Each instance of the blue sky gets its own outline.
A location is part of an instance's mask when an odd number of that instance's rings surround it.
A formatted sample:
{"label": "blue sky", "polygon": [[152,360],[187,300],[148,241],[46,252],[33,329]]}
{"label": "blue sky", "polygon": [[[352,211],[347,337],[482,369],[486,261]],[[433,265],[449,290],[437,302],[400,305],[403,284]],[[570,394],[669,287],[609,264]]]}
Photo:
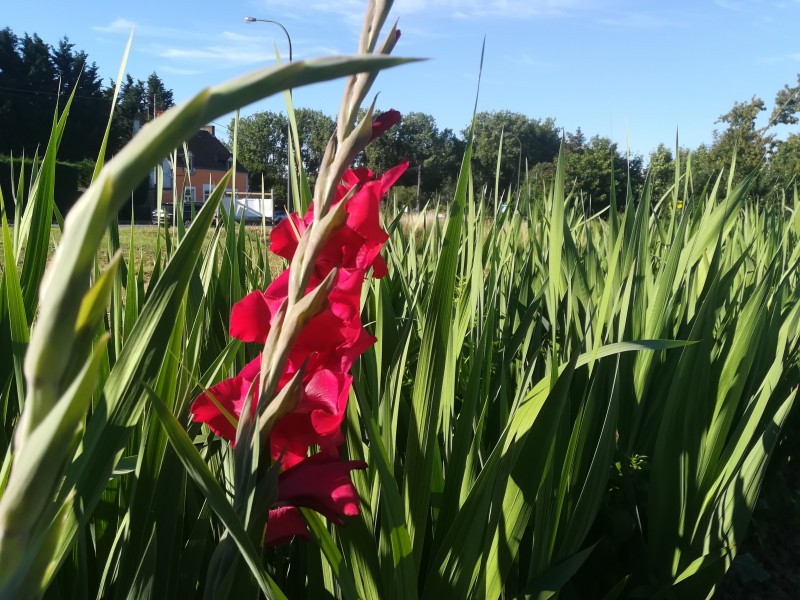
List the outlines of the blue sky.
{"label": "blue sky", "polygon": [[[580,126],[586,135],[607,135],[634,153],[645,154],[662,142],[672,147],[678,128],[682,147],[711,142],[716,119],[736,102],[760,95],[771,109],[775,93],[786,84],[795,85],[800,67],[800,0],[396,0],[392,14],[403,34],[394,55],[432,59],[385,72],[377,79],[378,107],[434,114],[438,127],[461,131],[469,122],[474,101],[482,40],[486,37],[486,55],[478,110],[512,110],[537,118],[551,117],[569,132]],[[105,77],[115,77],[130,30],[135,26],[133,47],[127,71],[142,80],[155,70],[182,102],[202,88],[275,61],[273,43],[286,55],[287,47],[283,32],[274,24],[242,22],[245,15],[280,20],[291,34],[295,60],[323,55],[355,52],[365,0],[307,0],[157,1],[117,2],[106,0],[15,2],[6,0],[0,27],[9,26],[18,35],[35,32],[52,45],[65,34],[95,62]],[[341,95],[341,82],[295,90],[295,103],[335,115]],[[242,109],[244,114],[263,109],[283,110],[283,99],[266,100]]]}

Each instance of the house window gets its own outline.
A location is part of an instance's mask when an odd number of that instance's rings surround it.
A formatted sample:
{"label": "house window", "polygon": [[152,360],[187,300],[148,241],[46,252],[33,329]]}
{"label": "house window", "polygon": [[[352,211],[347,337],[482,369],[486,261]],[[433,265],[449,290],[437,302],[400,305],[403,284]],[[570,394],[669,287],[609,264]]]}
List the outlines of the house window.
{"label": "house window", "polygon": [[185,159],[184,155],[179,155],[179,160],[183,160],[185,166],[191,174],[196,171],[195,158],[193,152],[189,151],[188,154],[188,160]]}
{"label": "house window", "polygon": [[184,202],[194,202],[196,199],[196,187],[184,187],[183,194],[183,198]]}
{"label": "house window", "polygon": [[203,184],[203,202],[206,202],[213,191],[214,189],[214,184]]}

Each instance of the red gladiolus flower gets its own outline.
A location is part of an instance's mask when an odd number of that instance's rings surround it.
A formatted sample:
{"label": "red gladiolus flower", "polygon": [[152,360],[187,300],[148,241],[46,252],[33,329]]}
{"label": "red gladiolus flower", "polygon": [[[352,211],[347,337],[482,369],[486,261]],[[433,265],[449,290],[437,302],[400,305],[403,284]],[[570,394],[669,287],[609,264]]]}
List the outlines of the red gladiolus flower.
{"label": "red gladiolus flower", "polygon": [[[276,459],[285,454],[284,464],[292,466],[304,458],[309,447],[317,445],[323,448],[336,447],[341,444],[340,427],[344,417],[352,379],[349,374],[324,368],[307,369],[303,378],[303,390],[298,406],[275,425],[271,435],[272,456]],[[253,398],[253,410],[259,392],[258,383],[261,356],[248,363],[236,377],[218,383],[196,398],[192,406],[194,421],[206,423],[218,435],[235,444],[236,428],[249,389]],[[291,380],[293,373],[285,372],[278,386],[278,392]]]}
{"label": "red gladiolus flower", "polygon": [[[260,357],[252,361],[238,376],[217,383],[195,399],[191,407],[194,421],[204,423],[217,435],[229,441],[234,445],[235,441],[237,424],[249,389],[258,373]],[[246,371],[254,362],[256,375],[248,377]],[[253,392],[255,398],[255,388]]]}
{"label": "red gladiolus flower", "polygon": [[[379,206],[382,199],[408,166],[408,160],[376,178],[368,168],[346,171],[335,192],[333,204],[345,202],[346,222],[331,235],[315,255],[315,264],[305,294],[315,290],[334,268],[337,272],[323,308],[296,334],[277,385],[278,393],[304,368],[300,398],[296,406],[277,420],[269,433],[270,455],[281,462],[277,503],[271,508],[264,543],[271,546],[284,543],[297,535],[308,536],[307,528],[298,507],[312,508],[336,524],[342,524],[342,516],[359,515],[359,499],[350,478],[350,470],[367,468],[362,461],[339,461],[339,449],[343,441],[342,427],[352,382],[349,372],[353,364],[376,340],[364,328],[360,318],[362,289],[367,272],[371,269],[375,278],[385,275],[388,268],[379,253],[388,236],[380,224]],[[254,415],[259,394],[261,356],[246,365],[235,377],[217,383],[195,399],[191,409],[195,421],[205,423],[218,435],[234,444],[237,425],[248,394],[252,395]],[[265,291],[253,291],[233,306],[230,319],[230,334],[241,341],[265,344],[278,312],[287,300],[290,274],[287,270],[273,281]],[[303,219],[295,212],[272,230],[271,248],[274,253],[291,260],[296,251],[299,239],[314,222],[313,205]],[[384,132],[400,120],[400,114],[393,110],[378,116],[373,124],[373,136]],[[319,449],[311,458],[307,456],[311,446]]]}
{"label": "red gladiolus flower", "polygon": [[[401,120],[401,115],[397,110],[392,109],[377,116],[373,121],[370,142],[387,131]],[[396,33],[396,39],[399,39],[399,30]]]}
{"label": "red gladiolus flower", "polygon": [[367,468],[367,464],[362,461],[340,461],[338,457],[318,453],[279,474],[279,494],[276,507],[270,511],[265,540],[265,545],[277,545],[288,542],[295,535],[308,536],[305,522],[297,507],[311,508],[339,526],[343,524],[342,516],[357,516],[360,512],[358,494],[350,479],[350,470]]}
{"label": "red gladiolus flower", "polygon": [[264,543],[265,546],[274,546],[286,544],[295,536],[308,537],[308,532],[306,523],[297,507],[291,506],[284,506],[269,511],[268,523]]}
{"label": "red gladiolus flower", "polygon": [[343,461],[323,453],[318,453],[285,470],[279,476],[279,489],[278,504],[310,508],[320,513],[329,520],[342,525],[342,516],[357,516],[359,512],[359,498],[356,490],[349,477],[350,471],[357,469],[367,469],[367,464],[362,461]]}
{"label": "red gladiolus flower", "polygon": [[[388,236],[380,226],[379,209],[380,200],[408,167],[407,160],[375,179],[371,171],[367,169],[349,170],[345,173],[334,197],[333,206],[341,202],[355,185],[361,186],[347,201],[346,207],[347,217],[345,225],[328,240],[317,259],[315,272],[322,279],[334,267],[365,270],[372,267],[374,276],[379,278],[387,273],[386,265],[379,253]],[[303,220],[295,212],[272,230],[270,249],[276,254],[291,261],[300,238],[313,220],[313,203]]]}

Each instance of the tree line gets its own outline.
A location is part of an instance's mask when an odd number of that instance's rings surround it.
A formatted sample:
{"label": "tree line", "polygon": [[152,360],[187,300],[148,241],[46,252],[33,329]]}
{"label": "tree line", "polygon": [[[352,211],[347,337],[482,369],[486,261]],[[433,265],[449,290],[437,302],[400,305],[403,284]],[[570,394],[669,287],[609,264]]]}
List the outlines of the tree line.
{"label": "tree line", "polygon": [[[580,128],[572,132],[563,131],[553,118],[536,119],[520,113],[501,110],[477,113],[472,176],[477,187],[509,191],[519,185],[540,186],[552,177],[562,139],[565,147],[567,180],[572,189],[596,210],[608,204],[613,185],[616,197],[623,202],[629,189],[637,196],[648,176],[655,196],[665,193],[674,181],[675,148],[663,143],[646,156],[629,155],[608,137],[597,135],[587,138]],[[76,92],[58,157],[71,162],[96,158],[111,107],[115,82],[104,83],[96,64],[65,37],[52,46],[35,34],[18,36],[10,28],[0,29],[0,155],[31,155],[48,142],[54,109],[63,109],[70,94]],[[679,158],[685,162],[691,154],[692,184],[700,189],[736,160],[735,182],[760,165],[765,165],[756,181],[755,192],[764,197],[791,189],[800,171],[800,133],[791,133],[780,140],[776,134],[780,127],[798,124],[800,75],[796,85],[778,90],[771,108],[758,96],[737,104],[719,117],[712,142],[693,149],[678,148]],[[358,162],[380,172],[407,157],[412,165],[402,181],[409,203],[448,198],[457,178],[465,146],[466,128],[460,132],[438,127],[434,115],[412,111],[386,135],[376,140]],[[287,164],[287,117],[283,114],[266,110],[239,120],[239,160],[249,171],[251,189],[273,188],[279,197],[285,195]],[[173,93],[154,71],[144,82],[127,74],[120,87],[108,148],[109,156],[117,152],[133,135],[135,121],[146,122],[174,104]],[[312,178],[318,168],[335,121],[317,109],[299,108],[296,113],[300,136],[303,168]],[[501,135],[504,144],[498,168]]]}
{"label": "tree line", "polygon": [[[112,79],[105,86],[96,63],[90,61],[86,52],[77,50],[66,36],[54,45],[48,44],[36,34],[19,36],[7,27],[0,31],[0,155],[32,156],[37,149],[42,149],[48,143],[55,109],[63,110],[70,95],[75,94],[59,152],[59,160],[74,161],[96,158],[105,130],[116,84]],[[173,92],[168,88],[154,71],[144,82],[127,75],[120,88],[107,151],[111,156],[121,149],[133,135],[133,124],[136,119],[144,122],[174,104]]]}
{"label": "tree line", "polygon": [[[560,145],[564,142],[567,185],[595,211],[608,205],[613,185],[617,202],[625,202],[629,190],[636,199],[648,177],[654,197],[659,198],[674,184],[676,146],[661,144],[646,156],[630,155],[608,137],[594,135],[588,139],[580,128],[570,133],[559,128],[554,118],[536,119],[515,111],[478,112],[472,166],[475,186],[507,192],[521,185],[541,187],[553,178]],[[800,108],[800,74],[796,85],[779,89],[765,124],[759,125],[769,107],[758,97],[738,103],[718,118],[712,142],[693,149],[678,147],[677,152],[684,165],[691,154],[692,178],[690,183],[697,192],[730,168],[733,157],[737,156],[733,184],[762,165],[753,193],[763,198],[777,197],[793,188],[800,173],[800,133],[793,132],[779,140],[776,130],[782,125],[797,125]],[[412,165],[400,183],[411,189],[404,197],[411,203],[433,201],[438,194],[443,202],[452,193],[465,147],[466,128],[457,134],[450,129],[439,129],[433,115],[411,111],[387,134],[375,140],[359,159],[360,164],[380,173],[407,157]],[[287,117],[279,112],[263,111],[241,119],[238,125],[239,160],[249,171],[251,189],[272,188],[280,198],[285,192],[287,153]],[[313,178],[335,125],[333,118],[317,110],[302,108],[296,110],[304,170]],[[502,137],[502,158],[497,165]],[[233,120],[230,128],[232,144]]]}

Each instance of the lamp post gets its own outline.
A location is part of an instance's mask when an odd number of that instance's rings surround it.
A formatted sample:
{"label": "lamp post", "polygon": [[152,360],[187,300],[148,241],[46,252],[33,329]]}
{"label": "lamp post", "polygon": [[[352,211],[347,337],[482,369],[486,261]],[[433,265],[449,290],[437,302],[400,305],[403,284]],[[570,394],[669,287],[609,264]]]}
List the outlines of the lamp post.
{"label": "lamp post", "polygon": [[523,151],[521,139],[515,134],[507,134],[518,142],[520,151],[518,157],[517,180],[516,184],[518,199],[520,194],[520,182],[521,160]]}
{"label": "lamp post", "polygon": [[292,62],[293,57],[292,54],[292,43],[291,38],[287,30],[282,23],[274,20],[268,19],[263,19],[257,18],[250,16],[246,16],[248,17],[244,17],[244,21],[248,23],[260,22],[271,23],[276,25],[280,27],[283,31],[286,36],[288,42],[289,52],[289,62]]}
{"label": "lamp post", "polygon": [[[291,213],[291,173],[289,163],[289,153],[291,150],[291,131],[290,124],[287,124],[287,195],[286,210],[287,214]],[[281,28],[285,35],[288,43],[289,53],[289,63],[293,61],[292,43],[290,35],[288,31],[283,24],[275,20],[256,18],[251,16],[244,17],[245,22],[250,23],[261,22],[274,24]],[[274,209],[274,198],[273,200],[273,211]],[[291,95],[291,88],[288,93]]]}

